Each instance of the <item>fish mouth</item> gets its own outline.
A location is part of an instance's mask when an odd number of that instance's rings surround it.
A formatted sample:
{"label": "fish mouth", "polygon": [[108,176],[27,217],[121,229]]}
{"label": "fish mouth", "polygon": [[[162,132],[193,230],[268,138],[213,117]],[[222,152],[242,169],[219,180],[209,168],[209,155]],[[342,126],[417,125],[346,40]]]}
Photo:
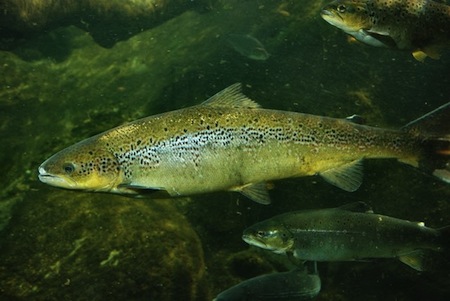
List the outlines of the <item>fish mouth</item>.
{"label": "fish mouth", "polygon": [[264,249],[271,250],[271,248],[263,241],[251,235],[245,234],[241,236],[243,237],[242,238],[247,244],[259,247]]}
{"label": "fish mouth", "polygon": [[332,10],[324,9],[322,9],[321,13],[320,13],[322,18],[327,22],[334,26],[338,26],[336,25],[339,24],[343,23],[344,20],[343,19],[340,15],[336,13]]}
{"label": "fish mouth", "polygon": [[57,187],[70,188],[74,188],[76,185],[75,181],[55,175],[52,174],[47,172],[43,166],[40,166],[38,169],[39,174],[38,177],[40,181],[46,184]]}
{"label": "fish mouth", "polygon": [[321,11],[321,15],[324,16],[324,15],[329,16],[333,16],[333,13],[330,11],[326,9],[324,9]]}

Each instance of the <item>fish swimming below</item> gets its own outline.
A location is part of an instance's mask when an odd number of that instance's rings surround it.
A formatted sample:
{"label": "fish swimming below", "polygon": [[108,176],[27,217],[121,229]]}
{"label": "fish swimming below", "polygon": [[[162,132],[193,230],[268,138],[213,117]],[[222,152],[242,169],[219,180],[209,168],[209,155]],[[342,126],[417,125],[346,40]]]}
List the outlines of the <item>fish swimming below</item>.
{"label": "fish swimming below", "polygon": [[39,178],[42,182],[62,188],[136,195],[146,195],[154,191],[162,191],[173,197],[191,195],[216,191],[237,191],[257,202],[264,204],[270,203],[267,182],[285,178],[319,175],[330,183],[348,191],[355,191],[362,182],[362,158],[396,158],[405,163],[421,168],[450,183],[450,139],[449,132],[450,102],[399,130],[389,130],[357,124],[345,119],[338,119],[292,112],[263,109],[256,103],[242,94],[240,84],[234,84],[213,96],[202,104],[141,119],[117,127],[77,143],[53,155],[39,166]]}
{"label": "fish swimming below", "polygon": [[336,208],[288,212],[258,223],[244,230],[242,239],[249,244],[281,254],[287,254],[301,260],[320,261],[346,261],[376,258],[398,258],[404,263],[417,270],[423,270],[427,268],[424,259],[426,251],[447,251],[450,246],[450,226],[439,229],[434,229],[427,227],[422,223],[412,222],[373,213],[369,206],[362,202],[356,202]]}
{"label": "fish swimming below", "polygon": [[262,43],[251,35],[229,34],[226,39],[226,40],[230,45],[233,49],[242,55],[250,59],[263,61],[269,59],[270,55],[267,51]]}
{"label": "fish swimming below", "polygon": [[321,13],[322,18],[330,24],[339,28],[359,41],[368,45],[379,47],[386,47],[410,51],[417,60],[422,61],[428,56],[435,59],[439,58],[443,49],[450,46],[450,7],[444,3],[428,0],[335,0],[324,7]]}
{"label": "fish swimming below", "polygon": [[308,273],[302,269],[298,268],[287,272],[284,272],[268,274],[248,279],[220,293],[213,301],[242,301],[246,300],[287,301],[300,301],[313,300],[319,294],[321,287],[321,281],[318,273]]}

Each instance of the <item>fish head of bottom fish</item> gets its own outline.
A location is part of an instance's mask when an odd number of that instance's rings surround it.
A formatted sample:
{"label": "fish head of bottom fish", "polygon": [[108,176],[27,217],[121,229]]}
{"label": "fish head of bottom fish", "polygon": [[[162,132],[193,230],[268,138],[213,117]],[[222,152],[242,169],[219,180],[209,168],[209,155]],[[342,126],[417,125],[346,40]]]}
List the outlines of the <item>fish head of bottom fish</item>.
{"label": "fish head of bottom fish", "polygon": [[282,225],[275,224],[270,222],[261,222],[254,225],[244,230],[242,238],[245,242],[249,244],[263,249],[269,250],[275,253],[282,254],[291,251],[294,245],[294,238],[291,232],[287,228]]}
{"label": "fish head of bottom fish", "polygon": [[114,155],[89,139],[87,139],[65,149],[55,154],[42,163],[38,169],[40,181],[49,185],[61,188],[95,191],[110,191],[114,189],[119,181],[121,176],[120,167]]}
{"label": "fish head of bottom fish", "polygon": [[325,21],[349,34],[353,35],[357,34],[361,30],[367,30],[372,27],[372,23],[367,10],[365,6],[366,5],[364,1],[356,0],[335,0],[329,4],[324,7],[321,12],[321,16]]}

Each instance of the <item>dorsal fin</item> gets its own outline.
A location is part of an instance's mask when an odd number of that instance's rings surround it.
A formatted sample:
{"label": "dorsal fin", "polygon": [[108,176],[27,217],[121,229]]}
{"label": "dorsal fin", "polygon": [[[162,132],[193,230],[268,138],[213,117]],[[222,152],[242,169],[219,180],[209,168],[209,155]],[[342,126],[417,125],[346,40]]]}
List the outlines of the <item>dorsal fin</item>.
{"label": "dorsal fin", "polygon": [[245,96],[242,92],[242,87],[241,83],[236,83],[219,92],[214,95],[199,105],[203,106],[224,107],[231,107],[238,108],[236,107],[247,108],[259,108],[260,106],[259,104]]}

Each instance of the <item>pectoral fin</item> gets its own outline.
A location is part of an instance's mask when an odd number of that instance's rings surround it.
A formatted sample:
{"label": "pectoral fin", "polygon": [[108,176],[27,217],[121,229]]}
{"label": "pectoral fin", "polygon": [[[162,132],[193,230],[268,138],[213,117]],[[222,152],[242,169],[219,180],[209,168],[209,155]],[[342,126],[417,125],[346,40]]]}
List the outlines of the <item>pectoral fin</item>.
{"label": "pectoral fin", "polygon": [[129,194],[136,194],[142,196],[146,196],[144,195],[159,193],[157,194],[163,197],[167,197],[172,196],[165,189],[158,187],[148,187],[140,185],[136,185],[131,183],[122,183],[117,186],[117,191],[118,193]]}
{"label": "pectoral fin", "polygon": [[303,266],[307,261],[305,260],[300,259],[296,257],[295,256],[293,252],[289,251],[287,252],[286,253],[287,257],[290,262],[298,268],[302,268]]}
{"label": "pectoral fin", "polygon": [[391,38],[389,34],[385,32],[381,32],[360,30],[360,31],[364,31],[359,34],[363,37],[362,43],[363,42],[369,45],[377,47],[383,47],[396,48],[397,46],[395,40]]}
{"label": "pectoral fin", "polygon": [[344,164],[335,168],[324,171],[319,173],[325,180],[331,184],[336,186],[346,191],[352,192],[357,190],[360,186],[362,182],[363,170],[362,160],[356,160],[349,163]]}
{"label": "pectoral fin", "polygon": [[262,182],[260,183],[250,184],[234,189],[254,201],[261,204],[267,205],[271,203],[270,197],[268,193],[267,186],[266,182]]}

